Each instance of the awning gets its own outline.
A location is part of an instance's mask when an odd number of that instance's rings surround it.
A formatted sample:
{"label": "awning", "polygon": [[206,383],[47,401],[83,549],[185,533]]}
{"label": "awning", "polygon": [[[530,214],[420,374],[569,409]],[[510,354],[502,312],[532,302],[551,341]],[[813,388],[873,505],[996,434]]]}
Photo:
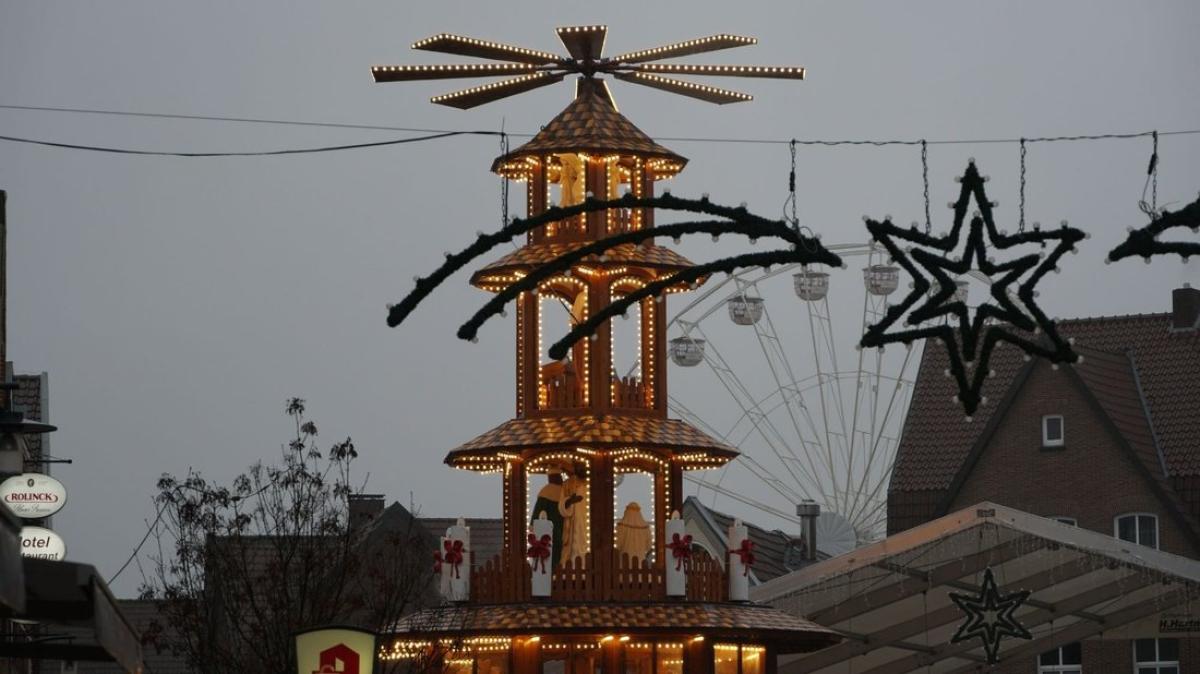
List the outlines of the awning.
{"label": "awning", "polygon": [[34,640],[24,641],[10,638],[0,642],[0,656],[17,658],[114,661],[127,672],[140,674],[144,669],[140,637],[121,613],[113,596],[93,566],[69,562],[24,558],[26,606],[24,611],[15,613],[16,618],[38,622],[43,628]]}
{"label": "awning", "polygon": [[941,674],[974,672],[987,659],[980,638],[951,643],[967,615],[948,595],[978,595],[986,572],[990,568],[1000,593],[1030,592],[1012,615],[1031,634],[1032,639],[1002,638],[998,653],[1001,662],[1034,656],[1082,639],[1180,636],[1200,628],[1191,611],[1200,611],[1200,562],[990,503],[982,503],[890,537],[875,544],[806,567],[751,589],[751,599],[772,604],[846,636],[845,642],[820,651],[779,661],[779,674],[835,673],[888,674],[918,671]]}
{"label": "awning", "polygon": [[24,575],[20,548],[20,537],[21,521],[5,507],[0,506],[0,616],[6,615],[6,611],[19,611],[24,608],[25,602]]}

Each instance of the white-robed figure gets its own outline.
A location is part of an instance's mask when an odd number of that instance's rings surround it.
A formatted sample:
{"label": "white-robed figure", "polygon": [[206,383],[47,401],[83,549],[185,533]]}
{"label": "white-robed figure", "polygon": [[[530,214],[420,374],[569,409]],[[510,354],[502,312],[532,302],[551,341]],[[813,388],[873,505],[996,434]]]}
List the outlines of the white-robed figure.
{"label": "white-robed figure", "polygon": [[587,494],[587,480],[573,473],[563,482],[559,504],[559,510],[563,517],[563,551],[561,557],[564,563],[569,561],[578,568],[588,550],[589,533]]}
{"label": "white-robed figure", "polygon": [[618,551],[629,556],[631,560],[640,562],[646,559],[651,549],[651,539],[649,526],[642,514],[640,504],[634,501],[627,504],[622,518],[617,522],[616,547]]}

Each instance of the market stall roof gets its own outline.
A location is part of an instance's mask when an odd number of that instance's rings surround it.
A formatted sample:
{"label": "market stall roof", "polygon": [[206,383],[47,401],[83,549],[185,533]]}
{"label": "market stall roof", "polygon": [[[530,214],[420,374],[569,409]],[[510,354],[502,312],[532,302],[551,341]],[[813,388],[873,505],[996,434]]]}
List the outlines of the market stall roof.
{"label": "market stall roof", "polygon": [[474,635],[516,635],[520,634],[557,635],[631,633],[640,635],[701,633],[714,638],[743,638],[777,642],[781,652],[792,652],[820,647],[839,642],[839,637],[832,632],[811,622],[771,607],[747,603],[726,604],[679,602],[654,603],[644,602],[610,603],[527,603],[436,607],[413,612],[382,632],[405,638]]}
{"label": "market stall roof", "polygon": [[93,566],[71,562],[24,558],[26,607],[14,617],[39,622],[47,630],[35,641],[0,641],[0,657],[67,660],[91,660],[114,661],[126,672],[140,674],[144,668],[140,638],[119,609],[117,602]]}
{"label": "market stall roof", "polygon": [[951,643],[951,638],[967,617],[949,597],[950,592],[973,595],[980,591],[984,572],[990,568],[1002,594],[1026,590],[1031,592],[1014,616],[1033,635],[1031,640],[1004,638],[998,650],[1001,662],[1034,656],[1072,642],[1092,638],[1150,638],[1171,631],[1158,622],[1184,612],[1189,602],[1200,598],[1200,561],[1195,561],[992,503],[982,503],[892,536],[878,543],[820,562],[751,589],[751,597],[830,628],[847,638],[840,645],[780,662],[779,674],[833,673],[884,674],[918,671],[943,674],[975,671],[986,660],[980,639]]}

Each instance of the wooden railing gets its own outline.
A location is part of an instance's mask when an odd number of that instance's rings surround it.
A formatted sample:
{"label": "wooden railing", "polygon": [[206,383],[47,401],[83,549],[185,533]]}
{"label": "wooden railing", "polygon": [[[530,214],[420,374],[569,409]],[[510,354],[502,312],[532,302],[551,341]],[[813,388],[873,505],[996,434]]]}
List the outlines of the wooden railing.
{"label": "wooden railing", "polygon": [[[652,562],[633,558],[623,554],[618,557],[614,551],[614,563],[607,571],[597,566],[592,553],[571,561],[563,560],[552,572],[550,599],[557,601],[666,601],[665,570]],[[525,563],[514,566],[506,562],[501,554],[471,570],[471,602],[476,603],[503,603],[527,601],[531,599],[531,570]],[[686,561],[686,595],[681,600],[701,602],[721,602],[727,599],[727,579],[724,570],[716,560],[706,557],[697,557]]]}
{"label": "wooden railing", "polygon": [[540,399],[545,402],[543,409],[566,409],[583,407],[582,382],[573,369],[560,363],[552,363],[542,366],[542,387]]}
{"label": "wooden railing", "polygon": [[613,377],[612,382],[612,404],[613,408],[636,409],[642,409],[646,407],[646,395],[645,386],[640,378],[629,376],[631,377]]}

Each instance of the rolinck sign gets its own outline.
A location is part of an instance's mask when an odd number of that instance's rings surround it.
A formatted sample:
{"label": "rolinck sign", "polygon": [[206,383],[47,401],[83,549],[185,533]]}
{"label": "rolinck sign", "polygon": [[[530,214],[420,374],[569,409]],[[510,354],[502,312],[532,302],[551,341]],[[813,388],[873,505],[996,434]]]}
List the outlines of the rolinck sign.
{"label": "rolinck sign", "polygon": [[66,490],[62,483],[51,476],[37,473],[24,473],[10,478],[0,483],[0,499],[14,514],[24,519],[42,519],[53,515],[63,508],[67,500]]}
{"label": "rolinck sign", "polygon": [[56,561],[61,561],[65,558],[66,548],[64,540],[56,533],[46,528],[26,526],[20,530],[21,556]]}

